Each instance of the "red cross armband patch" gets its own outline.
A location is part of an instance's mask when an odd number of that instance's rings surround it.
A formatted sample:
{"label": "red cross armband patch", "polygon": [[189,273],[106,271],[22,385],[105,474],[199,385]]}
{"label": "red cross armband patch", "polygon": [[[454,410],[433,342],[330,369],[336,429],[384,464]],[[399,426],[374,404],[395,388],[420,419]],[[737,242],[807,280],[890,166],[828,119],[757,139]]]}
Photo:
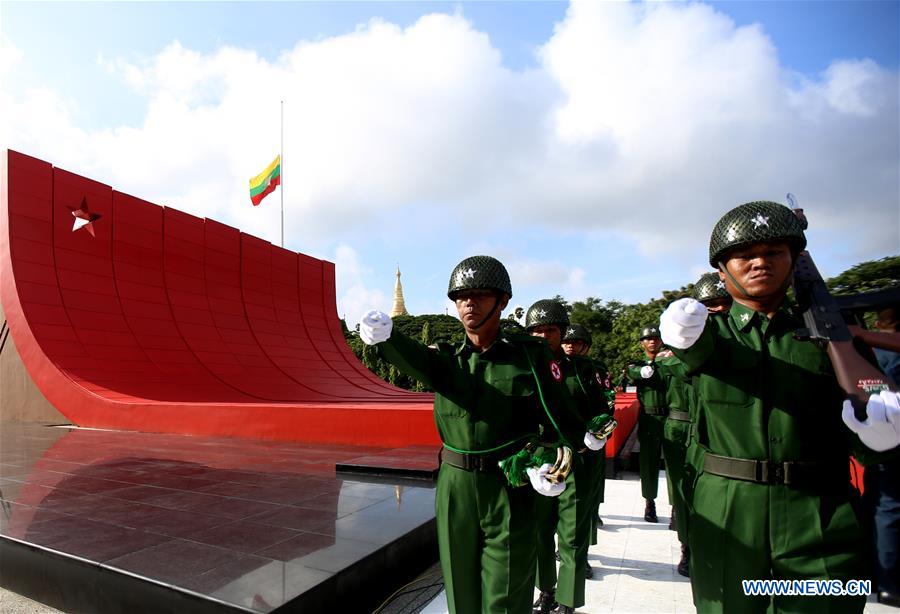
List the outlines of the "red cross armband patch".
{"label": "red cross armband patch", "polygon": [[562,380],[562,374],[560,366],[557,361],[550,361],[549,365],[551,374],[553,376],[554,380],[558,382]]}

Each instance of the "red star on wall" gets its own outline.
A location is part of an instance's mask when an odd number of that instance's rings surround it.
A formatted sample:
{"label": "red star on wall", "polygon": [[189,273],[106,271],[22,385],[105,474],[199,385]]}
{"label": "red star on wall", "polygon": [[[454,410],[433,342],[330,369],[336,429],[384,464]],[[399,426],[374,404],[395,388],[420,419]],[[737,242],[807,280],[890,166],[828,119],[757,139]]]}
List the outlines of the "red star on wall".
{"label": "red star on wall", "polygon": [[92,237],[95,237],[95,231],[93,227],[93,222],[99,219],[102,215],[90,211],[87,204],[86,197],[83,197],[80,207],[76,208],[69,207],[75,220],[74,221],[72,231],[73,233],[84,228]]}

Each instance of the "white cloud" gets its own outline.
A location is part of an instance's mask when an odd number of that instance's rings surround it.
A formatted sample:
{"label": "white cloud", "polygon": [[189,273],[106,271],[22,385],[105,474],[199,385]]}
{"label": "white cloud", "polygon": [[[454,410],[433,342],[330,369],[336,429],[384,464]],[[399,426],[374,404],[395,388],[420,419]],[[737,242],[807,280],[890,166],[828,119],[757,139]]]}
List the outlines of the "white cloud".
{"label": "white cloud", "polygon": [[379,309],[389,313],[392,304],[381,290],[370,287],[376,282],[373,278],[372,269],[360,263],[358,255],[352,247],[342,244],[335,249],[335,268],[338,314],[342,318],[346,317],[347,325],[352,329],[358,322],[363,313],[371,309]]}
{"label": "white cloud", "polygon": [[12,68],[22,60],[23,56],[22,51],[17,47],[4,35],[0,35],[0,76],[5,76]]}
{"label": "white cloud", "polygon": [[[728,207],[759,198],[781,200],[788,190],[801,197],[813,225],[824,230],[861,227],[860,211],[866,211],[865,233],[847,234],[845,250],[866,258],[897,251],[899,222],[898,76],[868,60],[836,59],[818,79],[799,79],[779,64],[777,50],[760,26],[738,27],[726,16],[703,4],[575,2],[539,53],[540,68],[516,72],[504,67],[497,49],[461,15],[428,15],[406,28],[375,19],[342,36],[298,43],[270,62],[252,50],[223,47],[205,54],[175,42],[145,61],[100,60],[147,101],[147,113],[140,125],[85,132],[73,120],[74,101],[47,90],[0,96],[0,121],[11,146],[147,199],[217,219],[278,243],[278,192],[256,209],[249,205],[248,181],[279,152],[279,100],[284,100],[286,247],[329,254],[347,229],[388,237],[403,223],[396,213],[410,207],[429,211],[437,231],[449,224],[462,226],[473,242],[498,225],[514,231],[518,220],[544,228],[628,234],[652,261],[680,261],[685,271],[702,257],[712,224]],[[574,293],[591,282],[586,275],[559,262],[547,269],[525,263],[516,284],[545,275],[560,276]],[[374,298],[362,273],[342,293],[350,305]]]}

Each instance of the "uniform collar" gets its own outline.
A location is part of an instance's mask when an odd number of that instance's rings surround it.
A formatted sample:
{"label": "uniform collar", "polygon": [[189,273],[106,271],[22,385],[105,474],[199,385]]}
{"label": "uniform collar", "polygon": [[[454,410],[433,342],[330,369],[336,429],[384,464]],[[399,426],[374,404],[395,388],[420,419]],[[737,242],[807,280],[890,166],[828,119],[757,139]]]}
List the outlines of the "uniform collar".
{"label": "uniform collar", "polygon": [[752,325],[759,323],[761,330],[765,330],[772,321],[779,319],[785,316],[792,317],[793,315],[791,308],[792,303],[786,298],[776,312],[771,320],[767,318],[762,314],[734,301],[729,312],[729,317],[736,328],[745,333]]}
{"label": "uniform collar", "polygon": [[510,344],[510,340],[506,336],[501,328],[495,341],[488,349],[481,352],[477,352],[474,346],[466,334],[462,343],[458,347],[455,352],[455,356],[468,355],[475,353],[485,354],[485,352],[490,351],[498,345],[506,345]]}
{"label": "uniform collar", "polygon": [[729,317],[736,328],[744,332],[749,329],[760,316],[757,312],[735,301],[734,301],[729,312]]}

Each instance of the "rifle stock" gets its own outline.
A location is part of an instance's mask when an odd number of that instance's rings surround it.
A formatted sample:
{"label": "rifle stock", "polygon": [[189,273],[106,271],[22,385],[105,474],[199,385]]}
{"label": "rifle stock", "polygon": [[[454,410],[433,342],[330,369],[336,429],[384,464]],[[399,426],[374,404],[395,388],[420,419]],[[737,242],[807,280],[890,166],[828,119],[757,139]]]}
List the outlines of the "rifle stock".
{"label": "rifle stock", "polygon": [[[806,328],[797,333],[797,338],[808,339],[826,348],[839,384],[851,401],[858,419],[866,420],[865,408],[870,394],[884,390],[897,390],[894,382],[860,353],[860,346],[868,347],[867,343],[875,333],[859,334],[865,331],[856,327],[848,327],[844,320],[837,302],[828,290],[823,279],[808,252],[803,250],[798,256],[794,272],[794,291]],[[882,334],[892,339],[878,339],[878,345],[898,343],[899,334]]]}

